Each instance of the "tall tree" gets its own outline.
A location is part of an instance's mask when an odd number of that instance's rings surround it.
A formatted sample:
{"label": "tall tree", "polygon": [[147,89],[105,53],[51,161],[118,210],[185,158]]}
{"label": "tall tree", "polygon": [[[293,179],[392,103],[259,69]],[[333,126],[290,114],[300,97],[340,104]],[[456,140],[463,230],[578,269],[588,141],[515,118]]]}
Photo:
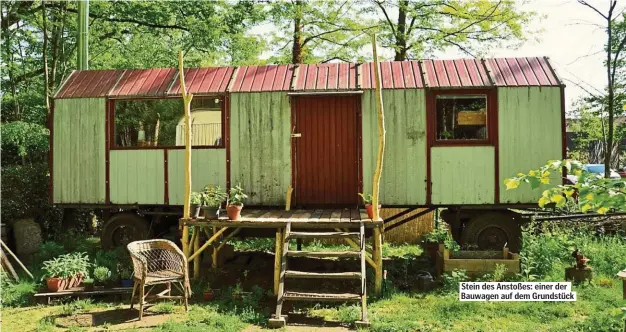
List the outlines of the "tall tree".
{"label": "tall tree", "polygon": [[[604,163],[605,167],[605,177],[610,177],[611,160],[614,145],[615,115],[622,108],[616,102],[616,90],[619,86],[617,81],[618,75],[618,69],[623,65],[626,58],[624,49],[626,48],[626,32],[621,29],[624,25],[624,15],[621,23],[617,21],[621,14],[616,10],[617,4],[617,0],[612,0],[608,2],[608,10],[606,13],[583,0],[578,0],[579,3],[589,8],[602,17],[606,24],[606,33],[607,37],[605,46],[606,52],[606,58],[605,62],[607,81],[607,91],[606,98],[604,103],[607,115],[607,131]],[[624,87],[622,84],[622,92]]]}
{"label": "tall tree", "polygon": [[290,1],[275,1],[270,3],[269,20],[273,23],[277,30],[271,37],[271,41],[277,54],[270,61],[275,62],[296,64],[301,63],[324,62],[335,60],[350,61],[357,60],[360,48],[368,43],[369,39],[366,34],[373,27],[363,15],[364,7],[350,0],[292,0]]}
{"label": "tall tree", "polygon": [[368,10],[379,19],[381,29],[380,40],[383,46],[394,50],[394,60],[399,61],[421,57],[450,47],[454,47],[467,54],[473,56],[480,50],[504,44],[514,45],[516,41],[524,40],[525,28],[533,13],[520,10],[516,2],[512,0],[400,0],[393,1],[377,0],[370,0],[372,4]]}

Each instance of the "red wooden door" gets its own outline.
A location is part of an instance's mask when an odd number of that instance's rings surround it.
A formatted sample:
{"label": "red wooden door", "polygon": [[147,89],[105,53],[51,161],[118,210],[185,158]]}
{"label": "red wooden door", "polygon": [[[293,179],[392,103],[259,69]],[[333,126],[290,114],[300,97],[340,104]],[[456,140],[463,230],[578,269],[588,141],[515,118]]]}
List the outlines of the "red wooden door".
{"label": "red wooden door", "polygon": [[361,141],[360,136],[360,96],[299,96],[293,97],[292,106],[292,112],[294,131],[292,135],[293,161],[295,204],[299,206],[356,206],[359,201],[358,193],[360,189],[360,173],[359,153]]}

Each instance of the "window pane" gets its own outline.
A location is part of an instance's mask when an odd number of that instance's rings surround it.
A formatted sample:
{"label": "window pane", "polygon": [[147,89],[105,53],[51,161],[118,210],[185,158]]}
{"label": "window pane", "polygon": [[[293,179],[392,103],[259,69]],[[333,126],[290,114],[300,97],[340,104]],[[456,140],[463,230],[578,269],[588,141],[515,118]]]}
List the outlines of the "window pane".
{"label": "window pane", "polygon": [[[174,98],[170,99],[157,99],[149,100],[115,101],[115,145],[121,147],[153,147],[157,146],[168,147],[185,145],[184,107],[182,99]],[[220,99],[210,98],[194,98],[191,105],[192,119],[192,146],[221,146],[222,132],[222,116]]]}
{"label": "window pane", "polygon": [[456,95],[445,95],[441,96],[437,96],[436,102],[437,122],[437,140],[482,140],[487,139],[487,98],[483,95],[474,96]]}

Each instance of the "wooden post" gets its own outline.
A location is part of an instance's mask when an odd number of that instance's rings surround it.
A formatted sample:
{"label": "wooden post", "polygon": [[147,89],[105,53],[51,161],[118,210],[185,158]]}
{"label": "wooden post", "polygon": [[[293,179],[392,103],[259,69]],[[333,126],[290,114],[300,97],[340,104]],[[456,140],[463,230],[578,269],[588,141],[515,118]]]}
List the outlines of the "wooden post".
{"label": "wooden post", "polygon": [[[216,246],[213,247],[212,260],[212,268],[217,268],[218,266],[218,260],[219,248]],[[217,231],[217,227],[213,227],[213,233],[214,235]]]}
{"label": "wooden post", "polygon": [[378,120],[378,148],[375,171],[373,181],[372,198],[373,214],[374,220],[379,220],[379,193],[380,183],[383,167],[383,162],[385,143],[385,134],[386,136],[384,121],[384,112],[381,81],[380,74],[380,69],[377,55],[376,36],[372,34],[372,45],[374,62],[375,90]]}
{"label": "wooden post", "polygon": [[274,285],[273,292],[274,290],[274,295],[278,296],[278,291],[280,280],[280,270],[281,266],[282,250],[284,243],[284,239],[283,232],[282,228],[277,228],[276,233],[275,252],[274,275]]}
{"label": "wooden post", "polygon": [[[184,205],[183,219],[190,219],[190,206],[191,184],[191,121],[190,106],[193,96],[193,95],[187,93],[184,76],[183,57],[182,49],[179,53],[179,77],[182,94],[182,96],[184,103],[185,137],[185,182]],[[181,240],[183,247],[183,253],[189,258],[189,232],[188,227],[185,223],[183,227],[182,239]]]}
{"label": "wooden post", "polygon": [[377,226],[373,232],[373,258],[376,266],[375,271],[375,295],[379,297],[382,293],[383,273],[382,243],[382,235],[381,226]]}
{"label": "wooden post", "polygon": [[[193,250],[195,252],[199,250],[200,246],[200,238],[201,234],[200,226],[195,226],[194,229]],[[194,278],[199,278],[200,276],[200,256],[198,255],[194,258],[193,262],[194,274]]]}

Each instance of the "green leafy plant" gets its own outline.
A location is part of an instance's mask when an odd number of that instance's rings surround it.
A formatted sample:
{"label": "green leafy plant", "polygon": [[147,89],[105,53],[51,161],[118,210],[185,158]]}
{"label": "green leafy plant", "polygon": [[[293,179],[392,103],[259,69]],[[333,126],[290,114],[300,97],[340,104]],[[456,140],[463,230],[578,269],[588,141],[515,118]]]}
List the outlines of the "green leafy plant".
{"label": "green leafy plant", "polygon": [[451,273],[446,273],[442,275],[443,286],[443,290],[449,292],[458,292],[460,283],[470,280],[465,270],[454,269]]}
{"label": "green leafy plant", "polygon": [[201,192],[191,192],[190,197],[190,204],[195,205],[202,205],[203,201],[203,196]]}
{"label": "green leafy plant", "polygon": [[449,226],[445,222],[440,222],[434,230],[425,234],[424,235],[424,241],[427,243],[443,243],[446,248],[451,250],[456,251],[460,250],[460,246],[453,238],[449,230]]}
{"label": "green leafy plant", "polygon": [[118,274],[122,280],[128,280],[132,278],[133,273],[133,269],[129,266],[125,264],[119,264],[118,267]]}
{"label": "green leafy plant", "polygon": [[211,186],[207,185],[204,189],[202,196],[203,205],[210,207],[215,208],[219,207],[228,197],[224,189],[219,186]]}
{"label": "green leafy plant", "polygon": [[240,185],[236,185],[230,189],[229,196],[229,205],[237,205],[242,206],[244,201],[249,197],[244,193],[244,192]]}
{"label": "green leafy plant", "polygon": [[88,275],[88,269],[91,264],[89,262],[89,258],[86,253],[71,253],[56,257],[54,259],[43,262],[43,268],[42,268],[44,279],[45,277],[54,278],[68,278],[79,274]]}
{"label": "green leafy plant", "polygon": [[358,194],[362,199],[362,200],[365,205],[372,204],[373,195],[372,194],[358,193]]}
{"label": "green leafy plant", "polygon": [[570,174],[576,177],[576,184],[556,185],[543,191],[542,195],[537,204],[543,208],[549,206],[553,206],[557,208],[565,208],[569,203],[582,213],[593,212],[604,214],[610,211],[626,211],[626,180],[605,178],[584,169],[580,161],[566,159],[564,160],[551,160],[538,169],[532,170],[527,173],[519,173],[514,177],[509,178],[503,181],[508,191],[518,188],[521,183],[527,183],[533,190],[544,184],[550,184],[554,180],[552,174],[562,174],[564,168]]}
{"label": "green leafy plant", "polygon": [[111,276],[111,272],[110,269],[104,266],[99,266],[95,268],[93,272],[93,276],[96,282],[100,284],[103,284],[110,280]]}

